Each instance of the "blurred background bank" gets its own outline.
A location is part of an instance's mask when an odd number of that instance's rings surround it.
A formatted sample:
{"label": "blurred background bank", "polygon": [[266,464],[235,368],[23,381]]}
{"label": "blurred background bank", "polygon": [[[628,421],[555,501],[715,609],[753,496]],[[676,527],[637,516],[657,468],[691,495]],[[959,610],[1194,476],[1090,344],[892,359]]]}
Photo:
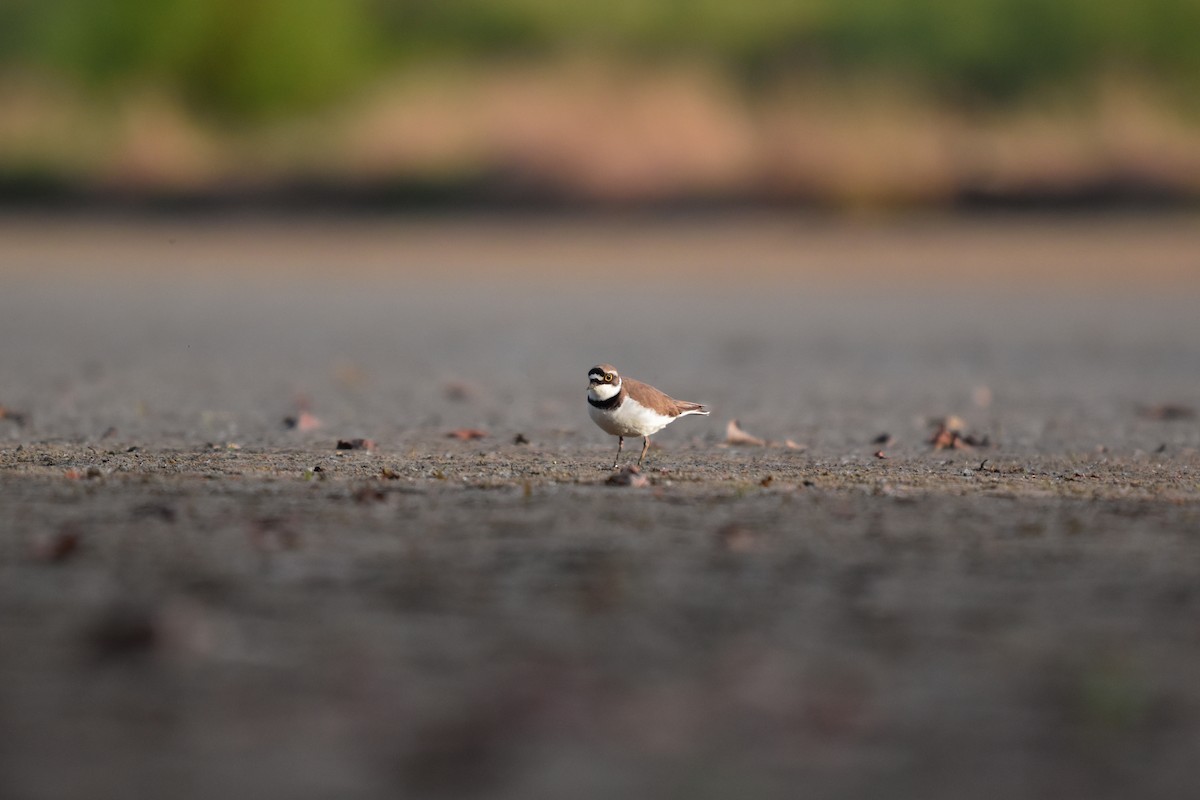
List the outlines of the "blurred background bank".
{"label": "blurred background bank", "polygon": [[993,207],[1082,208],[1192,206],[1200,195],[1200,6],[1196,0],[1057,0],[605,0],[6,0],[0,7],[0,204],[10,208],[124,204],[149,209],[249,203],[275,208],[621,207],[627,205],[808,207],[840,211]]}

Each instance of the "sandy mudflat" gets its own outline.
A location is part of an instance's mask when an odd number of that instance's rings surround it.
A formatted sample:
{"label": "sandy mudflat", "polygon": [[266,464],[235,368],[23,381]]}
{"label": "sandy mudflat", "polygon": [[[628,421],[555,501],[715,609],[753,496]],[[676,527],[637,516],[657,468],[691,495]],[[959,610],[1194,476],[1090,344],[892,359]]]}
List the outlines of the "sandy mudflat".
{"label": "sandy mudflat", "polygon": [[[1200,404],[1200,226],[1188,218],[830,223],[749,220],[663,221],[155,222],[13,218],[0,221],[0,404],[25,420],[0,419],[0,797],[286,797],[1183,797],[1195,784],[1200,716],[1200,421],[1186,413]],[[655,438],[642,489],[605,485],[615,445],[586,419],[586,369],[601,360],[715,411],[711,419],[684,419]],[[933,450],[928,419],[955,413],[986,448]],[[725,423],[736,416],[751,434],[800,447],[725,448]],[[283,426],[305,409],[322,423],[308,432]],[[337,451],[337,440],[369,437],[377,449]],[[446,436],[468,426],[488,435],[468,442]]]}

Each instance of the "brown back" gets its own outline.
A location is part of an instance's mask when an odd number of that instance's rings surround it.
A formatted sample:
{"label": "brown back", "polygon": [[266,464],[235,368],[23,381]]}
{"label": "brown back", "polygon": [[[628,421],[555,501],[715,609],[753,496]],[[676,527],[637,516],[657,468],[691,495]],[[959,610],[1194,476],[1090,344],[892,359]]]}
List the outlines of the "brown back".
{"label": "brown back", "polygon": [[688,411],[703,411],[702,404],[674,399],[654,387],[631,378],[622,377],[622,388],[626,393],[640,404],[653,410],[662,415],[674,417]]}

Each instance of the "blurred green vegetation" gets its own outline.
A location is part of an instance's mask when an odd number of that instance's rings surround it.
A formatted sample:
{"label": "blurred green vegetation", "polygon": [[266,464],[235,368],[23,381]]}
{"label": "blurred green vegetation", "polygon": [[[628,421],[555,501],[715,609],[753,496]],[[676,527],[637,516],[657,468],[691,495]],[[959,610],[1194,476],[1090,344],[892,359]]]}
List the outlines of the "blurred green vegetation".
{"label": "blurred green vegetation", "polygon": [[1200,0],[1142,0],[1134,4],[1094,0],[814,0],[414,0],[6,0],[0,7],[0,67],[66,76],[89,91],[103,92],[143,83],[164,87],[184,98],[199,111],[247,121],[319,107],[371,82],[375,77],[427,59],[541,58],[577,52],[596,52],[635,60],[685,58],[711,61],[749,87],[798,75],[845,78],[881,76],[910,80],[919,90],[956,101],[1000,104],[1046,89],[1081,88],[1108,73],[1129,74],[1152,81],[1184,99],[1200,91]]}
{"label": "blurred green vegetation", "polygon": [[252,117],[313,106],[330,100],[368,75],[365,46],[371,39],[367,4],[351,0],[44,0],[11,0],[0,14],[0,64],[59,72],[78,81],[85,89],[103,91],[134,84],[162,85],[176,91],[198,108],[235,117]]}

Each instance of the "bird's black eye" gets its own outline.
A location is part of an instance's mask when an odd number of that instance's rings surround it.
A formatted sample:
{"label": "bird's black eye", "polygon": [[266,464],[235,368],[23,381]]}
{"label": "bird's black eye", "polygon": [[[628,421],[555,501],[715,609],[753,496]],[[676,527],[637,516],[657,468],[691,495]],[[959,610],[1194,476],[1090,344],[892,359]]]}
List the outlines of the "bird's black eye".
{"label": "bird's black eye", "polygon": [[608,382],[612,382],[615,376],[611,373],[607,373],[605,376],[605,381]]}

